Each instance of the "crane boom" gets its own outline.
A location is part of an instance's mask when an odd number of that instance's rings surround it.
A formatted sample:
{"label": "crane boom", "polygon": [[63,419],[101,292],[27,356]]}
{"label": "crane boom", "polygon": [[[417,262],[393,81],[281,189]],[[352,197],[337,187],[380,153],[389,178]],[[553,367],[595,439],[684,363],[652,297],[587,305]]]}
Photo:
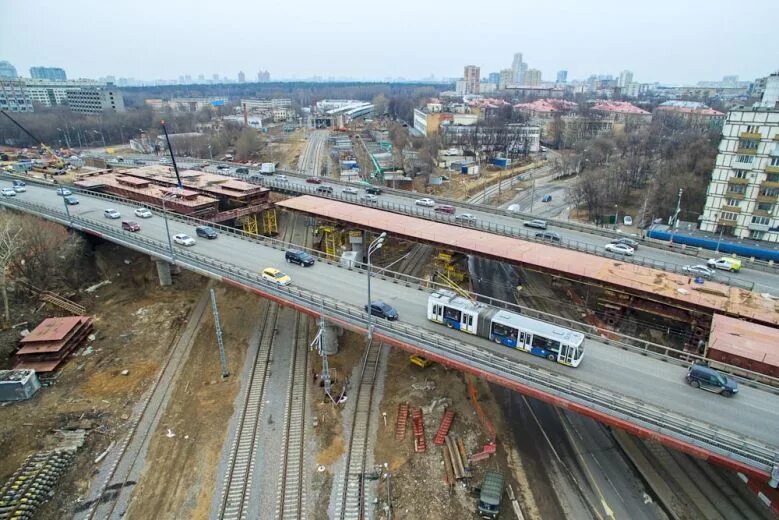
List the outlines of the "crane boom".
{"label": "crane boom", "polygon": [[39,144],[39,146],[52,156],[54,163],[54,167],[61,168],[65,166],[65,162],[48,146],[44,143],[28,130],[12,117],[5,111],[0,111],[4,115],[15,125],[20,129],[32,139]]}

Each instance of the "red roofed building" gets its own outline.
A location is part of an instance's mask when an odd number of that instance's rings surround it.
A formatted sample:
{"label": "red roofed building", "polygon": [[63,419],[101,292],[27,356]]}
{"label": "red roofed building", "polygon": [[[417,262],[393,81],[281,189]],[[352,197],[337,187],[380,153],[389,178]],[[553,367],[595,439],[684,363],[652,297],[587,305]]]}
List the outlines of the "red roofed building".
{"label": "red roofed building", "polygon": [[651,113],[627,102],[606,100],[598,100],[591,108],[592,111],[601,113],[615,123],[630,124],[647,124],[651,122],[652,117]]}
{"label": "red roofed building", "polygon": [[549,119],[558,113],[566,113],[574,111],[578,108],[577,104],[568,100],[545,98],[526,103],[521,103],[514,105],[515,109],[527,115],[531,118],[545,119]]}
{"label": "red roofed building", "polygon": [[690,101],[667,101],[658,106],[654,112],[653,117],[658,118],[668,118],[680,120],[693,127],[700,128],[721,128],[725,119],[725,114],[713,109],[702,103]]}

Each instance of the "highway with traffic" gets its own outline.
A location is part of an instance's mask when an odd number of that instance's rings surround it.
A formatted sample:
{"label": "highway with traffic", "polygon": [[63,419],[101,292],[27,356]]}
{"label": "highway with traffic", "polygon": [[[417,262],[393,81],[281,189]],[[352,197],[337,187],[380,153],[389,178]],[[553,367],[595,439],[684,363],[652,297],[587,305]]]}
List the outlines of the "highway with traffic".
{"label": "highway with traffic", "polygon": [[[445,348],[459,349],[475,357],[455,359],[451,350],[447,355],[465,369],[476,367],[477,355],[489,360],[479,370],[507,378],[521,372],[530,378],[521,383],[531,388],[545,378],[556,381],[554,389],[571,401],[601,409],[619,401],[619,406],[604,415],[621,418],[630,417],[622,398],[638,407],[645,406],[667,423],[660,427],[657,434],[679,438],[683,431],[695,436],[684,441],[722,455],[721,440],[737,436],[739,445],[754,446],[764,461],[779,450],[775,433],[779,430],[779,395],[763,389],[743,386],[739,395],[730,399],[691,388],[684,383],[685,367],[614,347],[593,339],[587,341],[584,361],[578,369],[571,369],[433,324],[426,319],[427,293],[416,286],[377,277],[372,282],[373,295],[395,306],[401,316],[397,324],[378,320],[376,334],[386,334],[389,340],[401,334],[417,334],[416,346],[405,336],[404,343],[442,357]],[[165,221],[159,213],[149,219],[137,219],[131,216],[137,206],[85,193],[74,193],[81,204],[67,208],[74,226],[99,234],[110,240],[165,258],[171,254],[177,263],[213,276],[217,269],[223,279],[240,280],[242,285],[291,303],[284,294],[298,290],[337,301],[341,310],[362,324],[365,317],[360,311],[366,302],[366,278],[363,272],[340,267],[336,264],[321,262],[310,268],[286,266],[292,281],[292,289],[264,286],[257,275],[267,266],[283,268],[283,250],[269,239],[258,241],[222,231],[216,240],[198,239],[196,245],[186,248],[175,244],[173,252],[168,251]],[[55,194],[55,187],[30,184],[25,193],[0,199],[1,204],[62,221],[67,221],[63,199]],[[184,233],[194,236],[194,223],[169,218],[170,235]],[[121,220],[138,220],[141,230],[135,233],[121,231]],[[102,216],[108,207],[119,211],[124,218],[113,220]],[[675,434],[672,430],[671,421],[684,421]],[[707,430],[710,434],[692,434],[698,427]],[[11,185],[7,178],[0,181],[0,189]],[[315,306],[308,304],[307,311],[320,312]],[[767,471],[766,462],[762,462],[761,471]],[[603,391],[610,397],[598,398]],[[734,460],[745,460],[739,454]],[[249,272],[257,279],[249,280]]]}
{"label": "highway with traffic", "polygon": [[[614,238],[627,235],[607,229],[559,220],[547,219],[548,230],[558,233],[562,242],[552,244],[579,250],[606,257],[623,259],[630,262],[679,273],[683,272],[683,266],[705,264],[707,259],[719,257],[715,252],[691,248],[690,251],[699,252],[700,256],[687,255],[680,247],[670,251],[666,244],[643,239],[633,257],[626,257],[606,251],[604,247]],[[275,175],[262,176],[257,172],[250,171],[249,175],[235,173],[236,163],[208,161],[215,166],[221,164],[231,168],[218,171],[220,173],[262,183],[270,188],[295,193],[305,193],[326,197],[334,197],[356,204],[361,204],[360,197],[365,186],[334,179],[323,179],[323,183],[333,187],[333,194],[317,193],[314,186],[305,181],[311,177],[318,177],[321,172],[321,150],[327,138],[327,131],[320,130],[312,132],[310,139],[314,139],[301,155],[299,162],[300,171],[277,171]],[[546,217],[547,213],[543,202],[534,201],[533,214],[496,208],[479,203],[434,198],[438,203],[456,207],[456,215],[468,214],[472,216],[471,226],[490,232],[515,235],[524,234],[528,239],[535,240],[536,230],[525,227],[525,223],[534,218]],[[745,261],[739,273],[716,271],[715,280],[721,283],[779,296],[779,269],[768,268],[761,270],[750,268],[749,262]],[[424,208],[415,204],[415,200],[428,196],[419,193],[383,188],[384,193],[379,196],[379,207],[393,211],[433,219],[440,219],[442,215],[436,212],[434,208]],[[512,189],[518,179],[507,179],[501,182],[501,189]],[[358,195],[343,194],[342,190],[347,187],[359,188]],[[553,196],[558,191],[546,184],[542,192]],[[543,166],[533,175],[543,175],[550,166]],[[521,210],[529,209],[529,200],[519,204]],[[496,186],[488,187],[488,194],[497,191]],[[155,156],[145,156],[150,162],[155,160]],[[477,193],[472,199],[482,201]],[[528,174],[522,174],[521,180],[528,178]],[[188,164],[181,164],[180,168],[186,168]]]}

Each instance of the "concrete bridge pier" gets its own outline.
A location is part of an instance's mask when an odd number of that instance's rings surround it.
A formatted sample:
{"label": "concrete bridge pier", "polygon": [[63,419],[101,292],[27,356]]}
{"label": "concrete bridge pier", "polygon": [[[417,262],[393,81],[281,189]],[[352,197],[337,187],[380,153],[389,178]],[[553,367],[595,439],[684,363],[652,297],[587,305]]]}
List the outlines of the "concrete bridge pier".
{"label": "concrete bridge pier", "polygon": [[160,285],[164,287],[172,285],[172,268],[176,269],[175,268],[179,266],[173,266],[167,261],[158,259],[154,259],[156,266]]}

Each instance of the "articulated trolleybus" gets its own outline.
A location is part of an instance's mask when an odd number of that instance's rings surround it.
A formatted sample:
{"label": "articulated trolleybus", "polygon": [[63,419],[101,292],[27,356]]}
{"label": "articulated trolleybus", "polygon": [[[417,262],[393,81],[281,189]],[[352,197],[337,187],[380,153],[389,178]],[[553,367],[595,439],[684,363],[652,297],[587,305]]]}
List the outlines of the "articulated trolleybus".
{"label": "articulated trolleybus", "polygon": [[581,363],[584,350],[584,334],[538,320],[479,303],[475,303],[448,290],[440,290],[431,294],[428,301],[427,315],[428,319],[460,331],[476,335],[514,349],[524,351],[575,368]]}

